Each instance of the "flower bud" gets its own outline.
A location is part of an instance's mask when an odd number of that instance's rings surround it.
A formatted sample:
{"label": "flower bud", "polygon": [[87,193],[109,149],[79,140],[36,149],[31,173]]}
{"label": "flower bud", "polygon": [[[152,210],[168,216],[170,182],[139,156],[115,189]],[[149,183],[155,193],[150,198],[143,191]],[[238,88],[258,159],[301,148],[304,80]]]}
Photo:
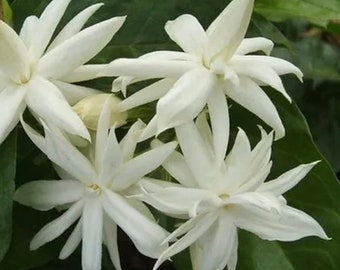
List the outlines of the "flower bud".
{"label": "flower bud", "polygon": [[111,117],[110,124],[112,125],[116,124],[116,127],[123,126],[126,122],[127,116],[126,112],[120,110],[120,105],[121,100],[115,96],[111,94],[106,94],[98,94],[87,97],[81,100],[73,106],[73,109],[79,116],[81,118],[88,129],[95,131],[97,128],[98,121],[104,104],[109,95],[111,96],[110,101],[111,99]]}

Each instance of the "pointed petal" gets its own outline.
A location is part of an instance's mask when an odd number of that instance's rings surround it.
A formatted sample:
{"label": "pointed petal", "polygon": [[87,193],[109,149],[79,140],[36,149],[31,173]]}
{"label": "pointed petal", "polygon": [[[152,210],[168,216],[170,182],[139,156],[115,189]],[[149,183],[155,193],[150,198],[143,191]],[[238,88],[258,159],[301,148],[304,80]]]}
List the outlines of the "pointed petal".
{"label": "pointed petal", "polygon": [[208,98],[216,84],[216,76],[201,67],[197,69],[194,69],[184,74],[167,94],[158,101],[157,108],[158,129],[158,133],[165,130],[192,120],[200,113],[207,102]]}
{"label": "pointed petal", "polygon": [[43,211],[49,210],[57,206],[74,202],[80,200],[83,194],[84,188],[83,184],[81,182],[73,180],[50,180],[48,181],[40,180],[38,181],[33,181],[25,184],[19,187],[16,192],[14,199],[21,204],[32,207],[32,208]]}
{"label": "pointed petal", "polygon": [[101,76],[99,74],[103,72],[108,64],[87,64],[81,66],[70,72],[66,74],[62,77],[59,79],[65,82],[71,83],[80,82],[96,79],[97,78]]}
{"label": "pointed petal", "polygon": [[230,123],[229,122],[229,110],[226,98],[221,88],[217,88],[210,94],[208,101],[208,106],[211,124],[212,128],[213,140],[214,151],[217,164],[221,164],[224,160],[226,153],[228,144],[229,136]]}
{"label": "pointed petal", "polygon": [[[44,55],[40,60],[37,69],[42,76],[49,77],[56,79],[60,78],[79,67],[88,61],[101,51],[112,38],[113,36],[119,29],[125,21],[125,17],[116,17],[94,25],[87,28],[67,40]],[[86,46],[82,45],[86,44]]]}
{"label": "pointed petal", "polygon": [[118,173],[114,175],[114,180],[111,186],[114,190],[123,190],[127,188],[138,181],[144,176],[152,171],[161,165],[164,160],[168,157],[178,144],[175,142],[171,142],[146,152],[132,159],[126,163],[119,169]]}
{"label": "pointed petal", "polygon": [[237,238],[237,227],[233,224],[232,219],[229,215],[225,214],[221,214],[217,220],[211,226],[199,240],[199,245],[202,250],[200,254],[200,261],[198,265],[198,270],[223,270],[228,262],[232,252],[235,247],[235,234]]}
{"label": "pointed petal", "polygon": [[256,234],[263,239],[268,240],[290,241],[294,241],[307,236],[317,236],[324,239],[329,239],[320,225],[312,217],[297,209],[287,206],[283,206],[281,210],[281,214],[278,218],[277,214],[268,215],[268,212],[260,211],[257,207],[253,207],[250,209],[246,209],[242,207],[235,207],[230,211],[234,218],[237,226],[243,229],[247,230]]}
{"label": "pointed petal", "polygon": [[303,164],[295,168],[288,171],[277,178],[273,180],[263,183],[258,189],[258,191],[263,192],[270,192],[277,196],[281,195],[289,190],[299,183],[308,173],[319,161],[318,161],[307,164]]}
{"label": "pointed petal", "polygon": [[84,124],[81,120],[66,101],[61,93],[58,88],[50,82],[40,77],[37,77],[32,80],[28,86],[28,89],[26,97],[26,101],[29,108],[33,110],[36,114],[45,120],[59,127],[72,134],[81,136],[86,139],[90,140],[89,134]]}
{"label": "pointed petal", "polygon": [[83,205],[83,201],[79,201],[74,204],[64,213],[59,217],[46,225],[36,234],[30,243],[30,250],[35,250],[47,243],[53,240],[58,237],[63,233],[80,217],[82,211]]}
{"label": "pointed petal", "polygon": [[130,128],[124,138],[119,142],[122,153],[122,158],[124,162],[126,162],[131,159],[132,159],[135,152],[136,146],[138,142],[138,140],[141,134],[142,130],[145,126],[145,125],[141,120],[137,120]]}
{"label": "pointed petal", "polygon": [[91,5],[91,6],[85,9],[74,17],[58,34],[54,40],[52,42],[47,50],[48,51],[56,47],[79,32],[83,27],[89,18],[102,6],[103,6],[103,3],[99,3],[97,4]]}
{"label": "pointed petal", "polygon": [[99,199],[89,199],[85,204],[83,208],[82,219],[83,223],[82,228],[82,238],[83,236],[82,245],[82,270],[101,270],[102,244],[103,218],[103,210]]}
{"label": "pointed petal", "polygon": [[105,211],[110,218],[127,234],[134,243],[137,249],[144,255],[154,258],[161,254],[167,246],[166,244],[161,244],[167,235],[167,232],[156,223],[143,215],[134,208],[120,195],[105,189],[103,189],[104,195],[102,202]]}
{"label": "pointed petal", "polygon": [[8,87],[0,92],[0,113],[1,117],[0,126],[0,145],[4,141],[10,132],[12,131],[19,121],[20,117],[24,111],[26,106],[25,101],[24,103],[24,98],[26,91],[24,88],[18,87]]}
{"label": "pointed petal", "polygon": [[[32,128],[24,121],[23,116],[21,116],[20,121],[23,127],[23,128],[28,136],[32,141],[41,151],[46,152],[46,145],[45,138],[39,133]],[[72,179],[68,177],[67,177],[66,179]]]}
{"label": "pointed petal", "polygon": [[180,76],[189,70],[198,67],[198,63],[193,62],[189,61],[180,60],[176,61],[170,60],[160,60],[138,59],[134,59],[120,58],[110,63],[107,68],[104,72],[99,75],[104,76],[130,76],[139,78],[143,78],[145,80],[149,79],[164,78],[175,78]]}
{"label": "pointed petal", "polygon": [[182,48],[184,52],[195,55],[201,57],[203,53],[207,40],[207,36],[202,26],[194,16],[187,14],[185,14],[180,16],[176,19],[172,21],[168,21],[165,26],[165,30],[171,39],[175,42]]}
{"label": "pointed petal", "polygon": [[89,96],[102,93],[102,92],[91,88],[77,85],[63,82],[64,81],[56,80],[50,80],[62,93],[65,98],[69,104],[73,105],[80,101],[82,99]]}
{"label": "pointed petal", "polygon": [[37,30],[38,24],[39,19],[35,16],[30,16],[26,18],[20,31],[20,32],[19,36],[26,46],[26,48],[28,48],[30,47],[32,43],[32,39],[34,35]]}
{"label": "pointed petal", "polygon": [[[237,48],[240,44],[246,33],[250,20],[254,4],[254,0],[239,0],[237,1],[232,1],[222,12],[211,24],[207,30],[208,41],[206,51],[205,57],[205,61],[210,62],[214,58],[219,55],[225,59],[229,59],[234,53]],[[226,31],[226,27],[228,28]]]}
{"label": "pointed petal", "polygon": [[118,242],[117,233],[117,225],[107,217],[106,213],[104,216],[104,237],[105,241],[109,254],[111,260],[116,270],[122,270],[120,263],[120,261],[118,245],[117,240]]}
{"label": "pointed petal", "polygon": [[270,40],[266,38],[260,37],[257,37],[253,38],[247,38],[243,39],[241,43],[235,52],[235,54],[241,55],[245,55],[249,53],[260,51],[263,51],[266,55],[270,54],[274,46],[274,43]]}
{"label": "pointed petal", "polygon": [[158,81],[138,91],[137,92],[121,102],[121,108],[125,111],[131,109],[158,99],[164,96],[174,84],[176,80],[172,79],[164,79],[159,81]]}
{"label": "pointed petal", "polygon": [[32,34],[31,43],[29,50],[31,57],[35,60],[39,59],[43,54],[47,46],[50,41],[53,34],[65,11],[71,0],[54,0],[47,6],[41,15],[38,22],[36,26],[35,32],[31,33]]}
{"label": "pointed petal", "polygon": [[157,133],[157,124],[158,120],[157,119],[157,115],[155,115],[149,122],[145,128],[143,130],[139,138],[139,142],[142,142],[156,135]]}
{"label": "pointed petal", "polygon": [[226,85],[226,94],[232,99],[248,110],[256,115],[260,118],[267,124],[275,130],[275,138],[279,139],[285,136],[285,130],[279,115],[275,107],[272,102],[259,86],[251,80],[244,77],[240,77],[240,83],[237,88],[231,84],[227,82]]}
{"label": "pointed petal", "polygon": [[0,21],[0,71],[7,76],[17,83],[21,83],[23,81],[27,81],[30,75],[29,56],[25,45],[13,29],[6,24],[2,21]]}
{"label": "pointed petal", "polygon": [[206,145],[207,149],[211,149],[212,152],[213,150],[213,137],[210,125],[209,125],[207,117],[208,111],[203,111],[203,112],[199,114],[195,122],[197,128],[203,140],[203,141]]}
{"label": "pointed petal", "polygon": [[59,255],[59,259],[63,260],[69,257],[76,249],[79,245],[82,239],[82,219],[81,217],[76,226],[67,240],[61,251]]}

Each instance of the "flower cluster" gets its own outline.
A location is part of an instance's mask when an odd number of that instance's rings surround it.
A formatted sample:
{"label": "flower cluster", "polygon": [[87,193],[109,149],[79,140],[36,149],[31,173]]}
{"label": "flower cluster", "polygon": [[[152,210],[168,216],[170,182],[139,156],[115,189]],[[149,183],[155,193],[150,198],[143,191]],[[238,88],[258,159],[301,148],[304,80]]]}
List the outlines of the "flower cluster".
{"label": "flower cluster", "polygon": [[[136,59],[117,59],[107,64],[86,64],[104,48],[124,23],[126,17],[116,17],[83,29],[86,22],[102,4],[92,5],[78,14],[51,40],[59,22],[71,0],[53,0],[39,17],[31,16],[26,19],[19,35],[0,20],[0,113],[2,117],[0,124],[0,143],[4,141],[12,129],[20,122],[29,138],[51,160],[60,179],[32,181],[21,186],[16,190],[15,201],[43,212],[55,208],[61,212],[60,216],[43,227],[31,241],[30,249],[34,250],[58,237],[76,223],[58,257],[65,260],[81,243],[82,255],[82,269],[87,270],[101,270],[102,243],[106,246],[115,269],[121,269],[117,240],[117,226],[123,230],[142,254],[157,259],[154,270],[174,255],[189,247],[192,265],[194,270],[235,270],[237,265],[238,227],[247,230],[266,240],[292,241],[308,236],[328,237],[319,224],[312,217],[297,209],[288,206],[283,194],[295,186],[317,163],[302,164],[267,182],[272,165],[271,154],[273,140],[284,137],[285,130],[277,110],[260,86],[269,86],[280,92],[290,102],[279,75],[292,73],[302,80],[302,72],[291,63],[269,55],[274,43],[266,38],[245,38],[255,0],[233,0],[205,31],[195,17],[186,14],[166,23],[165,30],[169,36],[183,51],[157,51],[145,54]],[[264,121],[273,131],[268,133],[260,126],[261,139],[253,149],[245,132],[239,129],[232,147],[228,152],[230,126],[228,98],[232,99]],[[157,100],[156,113],[147,125],[138,119],[120,140],[115,131],[126,122],[128,110]],[[110,94],[75,84],[104,76],[117,77],[113,82],[112,92],[121,91],[125,99],[121,100]],[[147,205],[151,206],[167,216],[184,220],[171,234],[159,225]],[[166,143],[154,138],[150,147],[142,153],[135,153],[139,142],[158,135],[169,129],[175,129],[176,139]],[[127,97],[127,86],[150,78],[159,80]],[[174,181],[151,178],[149,174],[162,165]],[[33,129],[23,116],[26,107],[43,129],[43,134]],[[261,50],[264,54],[248,55]]]}

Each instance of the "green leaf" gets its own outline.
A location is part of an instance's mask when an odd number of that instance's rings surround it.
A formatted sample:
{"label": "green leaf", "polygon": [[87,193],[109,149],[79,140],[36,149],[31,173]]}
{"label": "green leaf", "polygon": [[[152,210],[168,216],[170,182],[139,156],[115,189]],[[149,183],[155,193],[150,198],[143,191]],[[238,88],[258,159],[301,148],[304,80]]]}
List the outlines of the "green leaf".
{"label": "green leaf", "polygon": [[272,21],[278,22],[290,19],[300,19],[308,21],[312,23],[326,28],[328,24],[332,21],[340,19],[340,2],[337,0],[272,0],[256,0],[255,5],[255,11],[259,13],[268,19]]}
{"label": "green leaf", "polygon": [[[322,160],[297,186],[284,195],[290,205],[306,212],[318,221],[332,240],[327,241],[314,237],[310,237],[290,243],[264,241],[255,236],[248,233],[241,232],[239,254],[240,255],[238,269],[247,270],[298,270],[302,269],[315,270],[323,269],[332,270],[337,270],[340,263],[340,258],[338,254],[340,239],[340,207],[339,203],[340,185],[331,167],[318,150],[314,143],[305,119],[295,104],[290,104],[272,89],[269,93],[279,111],[286,128],[286,136],[273,144],[273,168],[269,180],[303,163],[307,163],[318,160]],[[258,141],[259,131],[253,124],[260,121],[236,104],[233,104],[231,110],[232,124],[243,127],[252,138],[254,142]]]}
{"label": "green leaf", "polygon": [[[1,0],[0,11],[2,12],[1,16],[2,14],[2,19],[8,24],[12,24],[12,12],[11,8],[8,3],[7,0]],[[1,9],[2,7],[2,11]]]}
{"label": "green leaf", "polygon": [[8,249],[11,240],[12,230],[12,210],[13,198],[15,186],[14,182],[16,169],[16,131],[14,131],[6,140],[0,147],[0,206],[1,204],[0,211],[0,261],[2,260]]}

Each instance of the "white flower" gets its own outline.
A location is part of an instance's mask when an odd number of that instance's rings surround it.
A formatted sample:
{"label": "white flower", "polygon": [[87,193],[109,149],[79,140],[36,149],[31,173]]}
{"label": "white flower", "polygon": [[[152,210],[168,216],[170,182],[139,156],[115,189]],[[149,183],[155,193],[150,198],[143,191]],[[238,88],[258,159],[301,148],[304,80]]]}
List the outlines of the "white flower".
{"label": "white flower", "polygon": [[[294,73],[301,79],[303,74],[296,66],[284,60],[274,57],[258,55],[246,55],[251,52],[262,51],[269,55],[273,47],[273,42],[265,38],[244,38],[251,16],[254,0],[233,0],[225,9],[211,24],[205,31],[196,18],[191,15],[186,14],[166,23],[165,29],[170,38],[180,46],[184,52],[164,51],[157,51],[146,54],[137,59],[118,59],[112,62],[103,74],[118,76],[126,76],[118,78],[114,84],[114,91],[122,89],[124,93],[128,84],[138,81],[154,78],[166,78],[136,93],[123,102],[123,106],[127,109],[158,99],[157,114],[150,124],[145,136],[146,137],[194,119],[207,103],[211,116],[211,121],[214,122],[216,118],[223,117],[229,122],[228,115],[216,114],[210,111],[215,107],[223,107],[220,111],[227,111],[227,104],[224,97],[226,95],[259,117],[276,131],[275,136],[277,140],[285,135],[285,131],[277,111],[275,107],[260,86],[268,85],[280,92],[290,101],[279,76],[288,73]],[[122,87],[117,87],[118,83]]]}
{"label": "white flower", "polygon": [[218,162],[212,145],[214,138],[205,117],[199,116],[195,126],[193,122],[176,127],[176,132],[183,155],[174,151],[163,164],[164,168],[181,184],[163,185],[156,181],[149,181],[143,180],[140,184],[145,193],[141,198],[158,209],[168,214],[175,216],[187,215],[191,218],[173,232],[164,242],[179,239],[162,254],[155,265],[154,270],[165,260],[190,246],[192,264],[195,270],[222,270],[227,265],[229,270],[236,270],[238,241],[237,227],[251,232],[266,240],[294,241],[303,237],[315,235],[324,239],[329,239],[319,224],[311,217],[305,213],[288,205],[282,194],[294,187],[312,168],[317,162],[302,165],[290,170],[273,180],[265,182],[272,165],[270,159],[273,134],[267,134],[261,128],[262,138],[253,150],[245,133],[240,128],[233,147],[224,162]]}
{"label": "white flower", "polygon": [[50,44],[51,38],[70,1],[71,0],[54,0],[48,5],[39,18],[31,16],[26,19],[18,36],[8,25],[0,20],[0,113],[1,117],[0,128],[0,144],[19,121],[20,116],[27,107],[36,115],[70,133],[89,139],[89,133],[79,117],[73,111],[68,103],[74,104],[81,99],[98,92],[93,89],[75,85],[71,83],[94,79],[102,69],[104,65],[83,65],[93,57],[108,43],[124,22],[125,17],[116,17],[81,30],[88,19],[102,4],[92,5],[73,18],[61,31]]}
{"label": "white flower", "polygon": [[60,253],[59,258],[64,259],[70,255],[82,240],[82,266],[84,270],[94,270],[101,269],[102,242],[107,246],[112,261],[116,269],[121,269],[117,244],[117,225],[121,228],[131,239],[139,251],[145,255],[156,258],[168,247],[167,243],[161,243],[169,234],[158,225],[148,208],[141,202],[129,197],[129,189],[145,175],[159,166],[176,147],[176,143],[172,142],[143,153],[137,157],[133,157],[138,138],[141,132],[141,122],[136,122],[130,129],[125,137],[118,144],[114,128],[109,129],[110,116],[109,99],[99,121],[97,132],[87,158],[76,148],[55,128],[45,125],[45,137],[43,137],[23,122],[24,128],[31,139],[56,165],[57,171],[62,180],[40,181],[33,181],[22,186],[16,191],[15,200],[22,204],[44,211],[54,208],[67,209],[62,215],[42,228],[35,236],[30,244],[30,249],[34,250],[58,237],[77,220],[77,224]]}

